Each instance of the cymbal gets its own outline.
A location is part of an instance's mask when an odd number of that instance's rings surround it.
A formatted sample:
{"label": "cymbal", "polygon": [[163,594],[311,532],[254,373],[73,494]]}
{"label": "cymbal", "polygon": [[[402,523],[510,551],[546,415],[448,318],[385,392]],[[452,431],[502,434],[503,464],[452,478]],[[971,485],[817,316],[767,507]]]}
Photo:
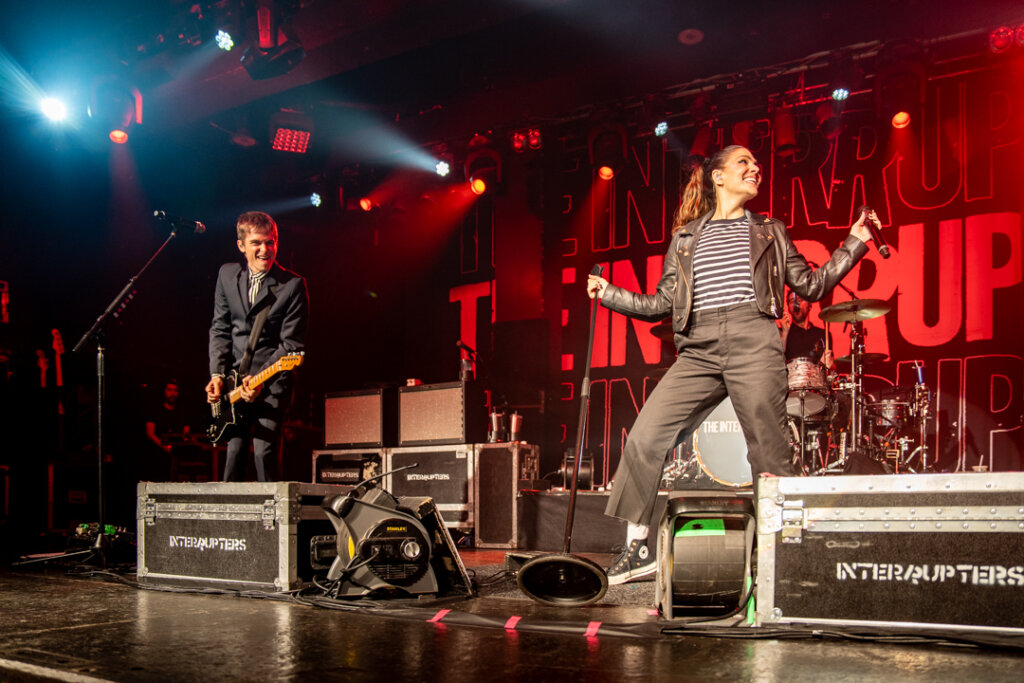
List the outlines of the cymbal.
{"label": "cymbal", "polygon": [[820,317],[824,322],[855,322],[870,319],[881,316],[889,312],[891,305],[884,301],[875,299],[867,299],[859,300],[855,299],[827,307],[821,310]]}
{"label": "cymbal", "polygon": [[[859,356],[863,364],[869,364],[888,360],[889,356],[882,353],[861,353]],[[851,354],[846,356],[838,357],[834,359],[834,362],[838,364],[847,364],[851,363],[852,358]]]}

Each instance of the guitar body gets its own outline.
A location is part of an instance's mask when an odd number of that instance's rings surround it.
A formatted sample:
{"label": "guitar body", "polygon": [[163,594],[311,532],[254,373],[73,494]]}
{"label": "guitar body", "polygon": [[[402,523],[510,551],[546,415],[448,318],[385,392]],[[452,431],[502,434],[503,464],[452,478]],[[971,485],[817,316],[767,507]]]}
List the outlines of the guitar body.
{"label": "guitar body", "polygon": [[231,391],[241,384],[236,370],[231,375],[225,378],[225,388],[219,401],[210,404],[211,410],[211,416],[210,423],[207,429],[207,435],[212,443],[217,444],[230,438],[238,424],[244,419],[246,402],[242,401],[232,402],[229,397]]}
{"label": "guitar body", "polygon": [[[211,403],[211,422],[206,432],[212,443],[216,444],[231,436],[237,426],[244,417],[247,404],[241,397],[242,378],[238,376],[237,371],[233,371],[231,375],[225,378],[225,387],[218,401]],[[279,372],[291,370],[302,364],[303,354],[282,357],[250,378],[249,387],[255,390]]]}

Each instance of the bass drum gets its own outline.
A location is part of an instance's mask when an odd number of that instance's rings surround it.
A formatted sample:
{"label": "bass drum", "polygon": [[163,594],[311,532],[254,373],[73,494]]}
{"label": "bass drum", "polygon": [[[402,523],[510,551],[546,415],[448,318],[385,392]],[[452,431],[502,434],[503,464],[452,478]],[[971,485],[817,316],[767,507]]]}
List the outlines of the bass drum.
{"label": "bass drum", "polygon": [[745,487],[752,485],[752,472],[747,456],[747,448],[744,436],[730,398],[726,397],[708,416],[693,434],[693,448],[696,459],[703,471],[715,481],[726,486]]}

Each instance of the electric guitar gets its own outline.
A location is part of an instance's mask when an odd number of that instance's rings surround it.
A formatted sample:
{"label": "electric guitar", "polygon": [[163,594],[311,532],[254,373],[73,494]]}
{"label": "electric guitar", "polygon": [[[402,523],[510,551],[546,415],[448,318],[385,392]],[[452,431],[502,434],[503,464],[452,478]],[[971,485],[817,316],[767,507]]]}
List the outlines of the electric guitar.
{"label": "electric guitar", "polygon": [[[227,379],[234,388],[222,394],[219,400],[211,405],[212,417],[210,425],[207,430],[207,434],[211,441],[216,444],[223,440],[232,427],[238,423],[244,410],[245,403],[241,398],[242,386],[242,378],[238,377],[237,371],[233,371],[231,376]],[[302,354],[284,356],[251,377],[249,387],[254,390],[281,371],[289,371],[301,365],[303,358]]]}

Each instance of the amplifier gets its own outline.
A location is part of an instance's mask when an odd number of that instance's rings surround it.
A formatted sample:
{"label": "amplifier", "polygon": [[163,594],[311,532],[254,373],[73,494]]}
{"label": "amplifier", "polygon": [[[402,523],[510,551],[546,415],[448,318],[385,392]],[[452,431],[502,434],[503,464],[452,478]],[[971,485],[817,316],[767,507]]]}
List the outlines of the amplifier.
{"label": "amplifier", "polygon": [[1020,608],[1024,582],[1024,472],[989,473],[864,475],[832,477],[781,477],[761,479],[758,483],[756,618],[758,625],[793,624],[948,630],[958,634],[971,631],[1024,634],[1024,612]]}
{"label": "amplifier", "polygon": [[539,450],[537,446],[516,442],[479,444],[475,445],[476,469],[474,500],[475,546],[479,548],[506,548],[513,549],[519,547],[518,493],[520,480],[538,480]]}
{"label": "amplifier", "polygon": [[343,485],[351,487],[364,480],[381,474],[386,452],[382,449],[373,450],[369,449],[326,449],[312,451],[312,482],[317,483]]}
{"label": "amplifier", "polygon": [[324,443],[326,448],[347,448],[379,447],[393,445],[395,435],[395,418],[392,392],[384,389],[365,390],[329,393],[325,395],[324,412]]}
{"label": "amplifier", "polygon": [[[433,499],[448,528],[468,530],[474,526],[474,501],[473,472],[475,446],[468,444],[457,445],[388,448],[389,463],[385,467],[394,473],[385,477],[384,488],[396,496],[429,497]],[[411,464],[418,466],[399,472],[393,471]]]}
{"label": "amplifier", "polygon": [[399,388],[398,401],[398,442],[400,446],[454,444],[462,444],[485,441],[487,429],[487,412],[482,389],[475,383],[462,381]]}
{"label": "amplifier", "polygon": [[335,529],[320,506],[325,497],[346,493],[348,487],[292,482],[233,483],[163,483],[139,482],[137,492],[137,574],[139,583],[191,587],[210,587],[239,590],[290,591],[309,583],[315,570],[311,556],[313,538],[335,534]]}

